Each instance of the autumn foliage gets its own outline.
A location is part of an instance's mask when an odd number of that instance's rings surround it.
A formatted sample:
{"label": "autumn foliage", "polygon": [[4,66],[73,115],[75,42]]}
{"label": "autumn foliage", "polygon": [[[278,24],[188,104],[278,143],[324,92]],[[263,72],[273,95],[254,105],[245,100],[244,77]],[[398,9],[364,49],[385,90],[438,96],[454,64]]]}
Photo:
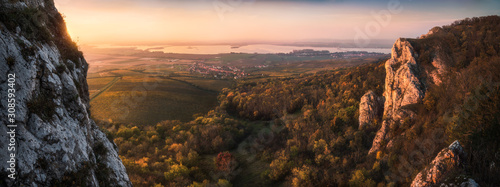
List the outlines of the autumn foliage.
{"label": "autumn foliage", "polygon": [[234,156],[230,153],[226,151],[227,152],[222,152],[218,154],[216,158],[216,162],[215,162],[217,170],[222,171],[231,171],[232,167],[234,167],[235,160]]}
{"label": "autumn foliage", "polygon": [[[464,175],[471,176],[482,186],[494,186],[500,182],[500,168],[493,163],[500,163],[500,145],[498,140],[500,115],[500,56],[500,16],[490,16],[459,21],[451,25],[433,29],[436,33],[423,39],[409,39],[419,56],[417,61],[422,67],[422,77],[432,64],[432,59],[439,54],[450,69],[442,75],[440,86],[426,81],[426,94],[423,101],[408,109],[417,113],[418,118],[405,120],[390,130],[394,137],[392,147],[372,155],[367,155],[381,120],[377,121],[363,129],[358,129],[359,105],[360,99],[369,89],[381,96],[384,88],[385,70],[385,59],[375,60],[371,63],[347,69],[337,69],[292,77],[263,80],[241,80],[235,87],[223,89],[218,98],[220,105],[213,110],[189,122],[165,121],[151,127],[117,124],[100,124],[107,130],[118,146],[120,156],[135,186],[153,186],[157,184],[168,186],[228,186],[252,172],[259,172],[259,176],[250,180],[257,186],[408,186],[415,175],[433,159],[439,150],[456,139],[460,140],[470,156],[467,161],[469,167]],[[245,165],[244,158],[236,162],[235,151],[244,140],[256,134],[263,128],[271,124],[283,126],[283,130],[273,133],[271,141],[257,139],[268,144],[252,145],[259,148],[254,153],[255,160]],[[425,148],[416,160],[414,152],[422,149],[417,142],[429,142],[433,150]],[[234,173],[236,178],[216,177],[213,173]],[[245,170],[240,173],[233,172],[235,168]],[[253,168],[254,163],[259,163],[260,168]],[[439,137],[441,141],[434,141],[434,137]]]}

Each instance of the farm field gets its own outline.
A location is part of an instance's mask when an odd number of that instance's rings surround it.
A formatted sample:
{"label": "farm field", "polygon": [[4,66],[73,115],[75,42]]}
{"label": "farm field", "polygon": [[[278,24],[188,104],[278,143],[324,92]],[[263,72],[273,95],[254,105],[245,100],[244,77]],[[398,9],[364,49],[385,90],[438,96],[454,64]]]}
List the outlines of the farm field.
{"label": "farm field", "polygon": [[87,82],[89,86],[89,95],[91,96],[97,92],[101,89],[103,88],[114,79],[116,78],[114,77],[97,77],[95,78],[89,78],[88,77]]}
{"label": "farm field", "polygon": [[[160,79],[155,82],[148,81],[144,82],[140,82],[134,77],[124,77],[109,90],[103,93],[98,97],[91,101],[91,106],[92,114],[94,118],[111,122],[122,123],[131,123],[135,125],[153,125],[161,121],[168,119],[175,119],[183,121],[188,121],[192,119],[192,114],[201,113],[205,113],[211,108],[217,104],[216,97],[216,92],[211,92],[205,91],[184,83],[167,79]],[[147,87],[143,86],[143,83],[154,85],[157,84],[158,86]]]}
{"label": "farm field", "polygon": [[[217,91],[229,83],[225,80],[198,80],[195,78],[190,78],[185,81],[179,81],[168,77],[156,76],[152,76],[141,73],[130,73],[130,71],[117,70],[112,72],[120,77],[88,78],[91,98],[91,106],[92,116],[96,119],[110,122],[140,125],[153,125],[161,121],[170,119],[175,120],[187,121],[192,120],[192,115],[199,113],[206,113],[217,104]],[[117,80],[110,88],[106,88],[107,84],[115,80]],[[98,90],[103,91],[97,97],[93,97]],[[196,86],[199,84],[203,86]],[[105,89],[104,91],[99,89]]]}
{"label": "farm field", "polygon": [[286,56],[275,54],[246,54],[238,53],[211,55],[187,54],[173,54],[143,51],[130,48],[122,49],[84,49],[86,58],[89,64],[87,80],[89,87],[91,114],[94,119],[108,122],[135,125],[152,125],[165,120],[179,120],[185,122],[193,120],[193,114],[204,114],[218,105],[217,97],[219,92],[224,88],[229,88],[239,81],[231,76],[214,76],[192,71],[194,64],[203,64],[207,67],[212,67],[216,69],[222,67],[232,67],[246,73],[245,77],[237,77],[248,81],[264,81],[275,78],[294,77],[303,74],[311,74],[321,71],[347,67],[367,63],[383,57],[384,55],[369,58],[329,59],[325,56],[315,57],[306,57]]}

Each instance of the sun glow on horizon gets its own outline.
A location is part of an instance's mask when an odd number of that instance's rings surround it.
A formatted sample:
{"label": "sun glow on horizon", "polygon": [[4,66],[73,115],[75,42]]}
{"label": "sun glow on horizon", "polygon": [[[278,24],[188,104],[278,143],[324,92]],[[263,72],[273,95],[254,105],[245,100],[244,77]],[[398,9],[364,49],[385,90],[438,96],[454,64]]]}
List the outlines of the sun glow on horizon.
{"label": "sun glow on horizon", "polygon": [[499,11],[491,8],[491,2],[473,4],[466,12],[460,10],[461,5],[454,5],[444,11],[440,7],[428,6],[415,6],[416,2],[404,1],[392,1],[398,3],[402,11],[398,13],[390,13],[387,23],[381,23],[378,19],[388,12],[391,0],[378,3],[370,3],[363,1],[344,2],[340,1],[313,2],[293,1],[239,1],[233,4],[221,0],[186,2],[182,1],[132,0],[109,0],[105,1],[91,0],[87,1],[55,0],[57,8],[65,16],[69,34],[81,44],[147,44],[170,43],[210,43],[267,42],[288,42],[344,40],[353,40],[359,30],[375,32],[369,39],[393,39],[399,37],[416,37],[427,32],[429,28],[448,24],[458,19],[499,13]]}

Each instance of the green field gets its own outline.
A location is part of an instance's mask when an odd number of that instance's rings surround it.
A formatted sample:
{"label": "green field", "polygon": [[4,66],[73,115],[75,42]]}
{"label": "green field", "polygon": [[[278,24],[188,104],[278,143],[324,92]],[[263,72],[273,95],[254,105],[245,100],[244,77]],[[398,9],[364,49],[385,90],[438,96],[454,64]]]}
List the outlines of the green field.
{"label": "green field", "polygon": [[231,80],[227,80],[221,79],[223,80],[213,79],[207,79],[191,76],[180,76],[176,77],[172,77],[172,79],[183,81],[196,86],[202,89],[208,90],[215,91],[217,92],[222,90],[223,88],[227,88],[231,86],[231,85],[235,82]]}
{"label": "green field", "polygon": [[158,77],[150,78],[143,76],[125,76],[111,87],[110,89],[102,93],[91,101],[91,106],[92,116],[96,119],[112,122],[123,123],[131,123],[135,125],[153,125],[164,120],[176,120],[187,121],[192,120],[192,115],[198,113],[206,113],[217,104],[217,92],[203,90],[189,84],[173,80]]}
{"label": "green field", "polygon": [[114,77],[98,77],[96,78],[89,78],[88,77],[87,82],[89,86],[89,95],[91,95],[91,96],[95,93],[100,89],[104,87],[110,82],[114,79],[116,78]]}

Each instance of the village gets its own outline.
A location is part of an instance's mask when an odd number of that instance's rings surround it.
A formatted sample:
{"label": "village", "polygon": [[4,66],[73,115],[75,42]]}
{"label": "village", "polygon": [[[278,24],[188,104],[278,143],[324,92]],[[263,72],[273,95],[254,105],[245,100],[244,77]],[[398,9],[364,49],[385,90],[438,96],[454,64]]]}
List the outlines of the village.
{"label": "village", "polygon": [[[239,79],[247,77],[251,74],[246,72],[244,70],[250,70],[261,69],[266,68],[270,66],[269,64],[262,64],[251,66],[241,66],[221,65],[207,64],[203,61],[198,61],[193,64],[189,66],[187,70],[191,73],[196,74],[200,74],[204,77],[214,79]],[[321,57],[331,59],[345,59],[359,57],[367,57],[385,55],[382,53],[371,52],[361,51],[355,51],[337,52],[331,53],[327,50],[323,50],[319,51],[311,49],[304,49],[302,50],[294,50],[289,53],[278,53],[274,54],[283,57],[303,57],[310,58]],[[277,64],[273,65],[273,67]]]}
{"label": "village", "polygon": [[196,62],[188,68],[188,72],[194,73],[201,74],[208,78],[223,79],[239,79],[248,76],[244,71],[239,68],[232,66],[227,66],[207,65],[203,63],[197,62]]}

